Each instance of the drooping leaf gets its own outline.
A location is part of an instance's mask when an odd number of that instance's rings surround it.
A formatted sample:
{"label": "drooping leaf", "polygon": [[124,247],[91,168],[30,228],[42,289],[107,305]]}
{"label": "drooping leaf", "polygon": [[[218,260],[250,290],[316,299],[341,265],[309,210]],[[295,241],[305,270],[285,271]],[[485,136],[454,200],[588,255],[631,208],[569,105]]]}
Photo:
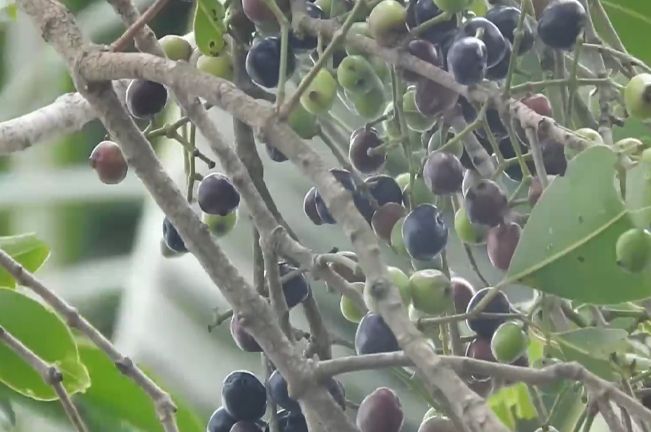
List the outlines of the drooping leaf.
{"label": "drooping leaf", "polygon": [[[651,62],[651,53],[648,49],[648,43],[639,35],[646,34],[651,26],[651,2],[636,0],[601,0],[601,3],[604,7],[622,42],[630,54],[640,59],[648,64]],[[599,20],[595,20],[596,28],[600,36],[605,37],[606,33],[603,31],[605,23]],[[593,20],[596,15],[593,13]]]}
{"label": "drooping leaf", "polygon": [[[54,313],[41,304],[18,292],[7,288],[0,288],[0,326],[19,340],[32,351],[49,364],[55,364],[63,376],[63,383],[70,395],[85,390],[91,383],[86,369],[80,361],[76,344],[70,331],[64,322]],[[56,400],[57,396],[51,387],[45,383],[37,372],[4,344],[0,344],[0,381],[18,393],[36,400]]]}
{"label": "drooping leaf", "polygon": [[[95,347],[84,341],[79,341],[79,350],[81,358],[89,372],[92,385],[83,395],[79,395],[80,399],[87,402],[116,417],[122,419],[138,429],[147,432],[163,432],[162,424],[158,421],[154,404],[144,391],[129,379],[120,373],[112,361],[102,352]],[[201,432],[205,431],[205,426],[190,409],[174,398],[178,408],[177,417],[179,432]]]}
{"label": "drooping leaf", "polygon": [[504,283],[524,283],[543,292],[569,299],[595,304],[610,304],[643,299],[651,296],[651,266],[636,274],[628,273],[616,264],[615,245],[620,235],[635,226],[615,187],[615,169],[616,155],[606,146],[595,146],[584,151],[572,160],[564,177],[557,177],[548,187],[532,211],[515,252]]}
{"label": "drooping leaf", "polygon": [[[50,251],[45,242],[37,238],[35,234],[29,233],[14,236],[0,237],[0,248],[23,266],[27,270],[32,273],[39,269],[45,262],[49,256]],[[0,286],[14,288],[16,285],[15,281],[4,268],[0,267]]]}
{"label": "drooping leaf", "polygon": [[198,0],[196,6],[193,24],[194,37],[199,50],[203,55],[210,56],[215,56],[219,54],[224,47],[224,40],[223,35],[226,30],[223,21],[225,13],[223,5],[217,0]]}

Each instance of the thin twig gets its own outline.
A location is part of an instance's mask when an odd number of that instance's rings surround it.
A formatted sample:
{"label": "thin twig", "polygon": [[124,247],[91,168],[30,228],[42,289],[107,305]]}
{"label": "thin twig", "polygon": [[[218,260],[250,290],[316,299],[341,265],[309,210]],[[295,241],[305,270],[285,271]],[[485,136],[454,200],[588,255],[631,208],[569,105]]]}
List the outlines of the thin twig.
{"label": "thin twig", "polygon": [[109,51],[116,52],[123,51],[126,46],[134,37],[141,30],[155,17],[166,7],[170,0],[156,0],[140,17],[137,21],[130,25],[128,29],[124,32],[122,36],[112,43]]}

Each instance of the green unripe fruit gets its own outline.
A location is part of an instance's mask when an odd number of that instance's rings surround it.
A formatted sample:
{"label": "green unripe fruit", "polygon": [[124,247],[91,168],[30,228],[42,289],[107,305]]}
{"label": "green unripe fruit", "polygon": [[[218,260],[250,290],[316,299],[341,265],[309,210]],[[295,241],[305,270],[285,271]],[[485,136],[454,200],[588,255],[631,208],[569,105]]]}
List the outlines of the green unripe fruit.
{"label": "green unripe fruit", "polygon": [[359,323],[364,315],[355,305],[353,301],[348,297],[346,295],[342,295],[340,302],[340,309],[343,317],[350,322],[355,323]]}
{"label": "green unripe fruit", "polygon": [[307,140],[311,139],[317,135],[319,128],[316,116],[305,109],[302,104],[297,104],[288,117],[287,121],[291,129],[300,137]]}
{"label": "green unripe fruit", "polygon": [[403,191],[409,184],[410,178],[410,173],[406,172],[402,173],[395,177],[396,182]]}
{"label": "green unripe fruit", "polygon": [[651,119],[651,74],[645,73],[635,75],[624,88],[624,96],[626,109],[631,116],[641,119]]}
{"label": "green unripe fruit", "polygon": [[365,94],[377,87],[377,77],[373,67],[362,55],[349,55],[342,60],[337,69],[337,80],[342,87],[352,93],[361,94]]}
{"label": "green unripe fruit", "polygon": [[344,90],[345,95],[348,100],[353,106],[358,115],[368,120],[372,120],[381,116],[383,107],[385,102],[385,95],[383,89],[380,87],[375,86],[367,93],[362,94],[360,93]]}
{"label": "green unripe fruit", "polygon": [[528,336],[523,330],[521,326],[513,322],[506,322],[498,327],[491,340],[491,348],[493,355],[498,362],[509,364],[513,363],[525,353],[528,347]]}
{"label": "green unripe fruit", "polygon": [[462,11],[467,8],[472,4],[474,0],[433,0],[434,4],[442,11],[451,14],[455,14]]}
{"label": "green unripe fruit", "polygon": [[234,79],[234,71],[232,59],[230,55],[225,53],[215,57],[202,55],[198,58],[196,66],[198,70],[208,73],[216,77],[231,81]]}
{"label": "green unripe fruit", "polygon": [[177,35],[167,35],[159,40],[159,42],[167,58],[176,61],[182,60],[183,61],[188,61],[192,54],[192,47],[189,42],[182,37]]}
{"label": "green unripe fruit", "polygon": [[450,310],[452,305],[451,286],[450,279],[442,272],[438,270],[428,269],[416,271],[412,274],[409,280],[409,285],[413,304],[415,308],[430,315],[438,315]]}
{"label": "green unripe fruit", "polygon": [[411,296],[409,284],[409,277],[400,269],[396,267],[389,266],[388,269],[389,274],[393,277],[393,283],[398,287],[403,303],[406,305],[410,304],[411,300]]}
{"label": "green unripe fruit", "polygon": [[230,233],[236,225],[238,218],[238,211],[236,210],[224,216],[213,214],[202,213],[202,220],[208,227],[211,234],[217,238],[223,237]]}
{"label": "green unripe fruit", "polygon": [[[365,22],[357,22],[353,23],[348,32],[349,35],[353,34],[367,37],[371,37],[369,32],[368,23],[364,21]],[[347,54],[350,56],[355,55],[361,55],[365,54],[364,52],[359,50],[356,48],[349,45],[346,45],[345,49]]]}
{"label": "green unripe fruit", "polygon": [[486,227],[472,223],[468,217],[467,213],[464,206],[461,206],[455,214],[454,223],[455,231],[459,239],[464,243],[470,245],[480,245],[486,243],[488,230]]}
{"label": "green unripe fruit", "polygon": [[383,0],[374,7],[368,18],[368,24],[369,32],[374,39],[381,45],[390,45],[397,41],[399,37],[407,32],[406,21],[407,14],[404,6],[396,0]]}
{"label": "green unripe fruit", "polygon": [[614,144],[617,149],[628,154],[638,154],[642,152],[645,148],[644,143],[640,140],[636,138],[628,137],[630,138],[625,138],[618,141]]}
{"label": "green unripe fruit", "polygon": [[404,244],[402,236],[402,228],[405,218],[406,217],[402,217],[396,222],[391,231],[390,241],[390,245],[395,254],[405,256],[409,256]]}
{"label": "green unripe fruit", "polygon": [[582,128],[575,131],[577,134],[582,136],[590,141],[596,145],[603,145],[605,144],[602,137],[598,132],[593,129],[589,128]]}
{"label": "green unripe fruit", "polygon": [[336,95],[337,87],[337,83],[329,71],[321,68],[300,99],[301,103],[306,110],[314,114],[321,114],[329,111],[333,106]]}
{"label": "green unripe fruit", "polygon": [[[437,198],[426,185],[422,177],[415,177],[413,184],[413,196],[415,203],[411,207],[414,208],[422,204],[437,204]],[[411,189],[409,183],[403,188],[403,200],[406,207],[410,207],[411,194],[410,193]]]}
{"label": "green unripe fruit", "polygon": [[616,243],[616,256],[617,264],[623,269],[631,273],[639,273],[648,265],[651,260],[651,233],[645,230],[636,228],[633,228],[621,234]]}
{"label": "green unripe fruit", "polygon": [[424,132],[432,128],[432,127],[436,122],[436,117],[428,117],[421,114],[417,109],[415,103],[415,90],[411,89],[406,92],[403,97],[403,109],[405,116],[405,120],[409,128],[415,131]]}
{"label": "green unripe fruit", "polygon": [[640,155],[641,162],[650,163],[651,163],[651,149],[646,149],[641,153],[641,157]]}
{"label": "green unripe fruit", "polygon": [[377,76],[379,77],[382,83],[388,82],[390,79],[390,72],[388,64],[382,58],[375,56],[369,57],[369,61],[373,66]]}

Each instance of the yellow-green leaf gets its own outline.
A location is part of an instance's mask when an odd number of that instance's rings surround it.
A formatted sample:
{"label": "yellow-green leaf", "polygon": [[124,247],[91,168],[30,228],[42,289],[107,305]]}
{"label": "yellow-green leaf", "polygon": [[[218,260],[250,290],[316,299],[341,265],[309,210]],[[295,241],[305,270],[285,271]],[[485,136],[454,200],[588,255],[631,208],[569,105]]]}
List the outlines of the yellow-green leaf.
{"label": "yellow-green leaf", "polygon": [[223,35],[226,30],[223,21],[225,14],[224,6],[217,0],[198,0],[196,6],[193,24],[194,35],[197,47],[202,54],[208,56],[217,56],[223,49],[225,45]]}
{"label": "yellow-green leaf", "polygon": [[[87,370],[80,361],[77,346],[70,331],[66,325],[57,315],[41,304],[17,291],[6,288],[0,288],[0,325],[46,362],[55,365],[63,375],[63,385],[71,394],[86,390],[91,383]],[[36,371],[5,345],[0,342],[0,381],[18,393],[36,400],[56,400],[57,396],[51,386],[47,385]]]}
{"label": "yellow-green leaf", "polygon": [[[45,242],[37,238],[35,234],[29,233],[14,236],[0,237],[0,248],[23,266],[27,270],[32,273],[38,270],[45,262],[49,258],[50,251]],[[17,285],[15,281],[4,268],[0,267],[0,286],[13,288]]]}

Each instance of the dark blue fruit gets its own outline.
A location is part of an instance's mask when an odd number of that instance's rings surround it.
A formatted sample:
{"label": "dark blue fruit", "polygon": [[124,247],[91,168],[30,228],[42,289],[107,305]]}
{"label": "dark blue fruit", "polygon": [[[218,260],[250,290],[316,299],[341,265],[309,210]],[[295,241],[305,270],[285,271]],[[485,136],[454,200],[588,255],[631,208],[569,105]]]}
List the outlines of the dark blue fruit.
{"label": "dark blue fruit", "polygon": [[[308,432],[307,424],[305,418],[301,412],[297,412],[282,410],[277,413],[277,419],[280,432]],[[264,431],[267,432],[271,432],[268,424]]]}
{"label": "dark blue fruit", "polygon": [[[476,318],[471,318],[466,321],[469,328],[481,337],[490,339],[500,325],[507,321],[507,318],[485,318],[480,317]],[[506,294],[500,291],[488,304],[481,312],[486,313],[505,314],[511,312],[511,306]],[[468,305],[467,313],[472,312],[480,302],[492,289],[490,287],[479,290],[473,297]]]}
{"label": "dark blue fruit", "polygon": [[271,146],[270,144],[266,143],[265,145],[266,151],[271,160],[275,161],[276,162],[284,162],[288,160],[288,158],[281,152],[275,147]]}
{"label": "dark blue fruit", "polygon": [[263,421],[263,427],[257,422],[249,421],[239,421],[232,426],[230,432],[262,432],[262,428],[266,425]]}
{"label": "dark blue fruit", "polygon": [[316,197],[317,191],[315,187],[313,187],[305,194],[303,205],[303,209],[305,214],[314,224],[318,226],[324,223],[318,213],[316,206]]}
{"label": "dark blue fruit", "polygon": [[[279,80],[281,45],[280,37],[268,37],[256,43],[249,51],[246,58],[245,69],[250,78],[257,84],[263,87],[270,88],[275,88],[278,84]],[[296,63],[296,58],[292,47],[288,46],[286,69],[286,75],[288,79],[295,72]]]}
{"label": "dark blue fruit", "polygon": [[429,261],[433,259],[445,248],[448,238],[448,228],[445,223],[442,213],[434,205],[428,204],[421,204],[408,214],[403,223],[402,232],[403,242],[407,251],[412,258],[419,261]]}
{"label": "dark blue fruit", "polygon": [[138,79],[133,79],[129,85],[126,92],[126,104],[131,115],[136,118],[143,119],[150,119],[163,110],[167,102],[168,96],[168,92],[165,86],[156,82]]}
{"label": "dark blue fruit", "polygon": [[[457,30],[456,17],[453,16],[448,20],[437,24],[429,28],[420,34],[420,37],[434,44],[438,44]],[[432,0],[418,0],[413,7],[416,27],[417,26],[427,21],[440,15],[443,12],[436,6]],[[407,11],[409,15],[410,12],[408,5]]]}
{"label": "dark blue fruit", "polygon": [[371,176],[364,180],[364,182],[372,195],[375,199],[380,207],[387,203],[392,202],[399,204],[402,204],[403,195],[400,187],[393,177],[382,174]]}
{"label": "dark blue fruit", "polygon": [[487,69],[486,75],[486,79],[493,81],[497,81],[505,79],[508,75],[508,71],[511,58],[512,54],[512,47],[510,42],[507,42],[507,49],[505,54],[501,61],[496,65],[492,67]]}
{"label": "dark blue fruit", "polygon": [[178,232],[167,217],[165,217],[163,223],[163,238],[167,246],[173,251],[179,253],[185,253],[189,252]]}
{"label": "dark blue fruit", "polygon": [[452,45],[447,54],[447,66],[449,71],[458,83],[464,85],[472,85],[480,83],[486,77],[487,67],[487,60],[488,58],[486,45],[480,39],[473,37],[465,37],[455,41]]}
{"label": "dark blue fruit", "polygon": [[212,414],[209,420],[207,427],[207,432],[230,432],[231,428],[237,421],[228,413],[224,407],[220,407]]}
{"label": "dark blue fruit", "polygon": [[[268,394],[275,403],[282,408],[289,411],[300,412],[301,410],[299,403],[289,396],[287,383],[277,369],[271,374],[266,383]],[[345,410],[345,394],[343,386],[341,383],[330,377],[324,384],[337,403]]]}
{"label": "dark blue fruit", "polygon": [[266,411],[266,404],[267,400],[265,387],[256,376],[247,371],[233,371],[225,379],[222,386],[222,403],[228,413],[237,421],[243,421],[247,420],[254,421],[263,417]]}
{"label": "dark blue fruit", "polygon": [[197,199],[199,206],[204,213],[225,216],[231,213],[239,206],[240,200],[240,195],[228,178],[222,174],[218,173],[211,173],[203,178],[199,185],[197,195]]}
{"label": "dark blue fruit", "polygon": [[[521,13],[519,8],[511,6],[502,6],[498,5],[493,7],[486,13],[485,18],[493,23],[500,31],[503,36],[512,43],[514,42],[514,35]],[[531,49],[534,43],[534,36],[531,28],[525,18],[522,29],[523,31],[518,52],[518,55],[522,55]]]}
{"label": "dark blue fruit", "polygon": [[461,191],[464,174],[464,169],[457,156],[450,153],[442,152],[435,152],[430,154],[425,163],[423,169],[423,178],[428,188],[436,195],[446,195],[455,193]]}
{"label": "dark blue fruit", "polygon": [[543,11],[538,22],[537,32],[543,43],[552,48],[570,51],[573,47],[577,38],[583,30],[587,21],[587,15],[585,9],[579,1],[575,0],[559,0],[550,3]]}
{"label": "dark blue fruit", "polygon": [[[354,192],[356,188],[353,180],[352,175],[349,171],[342,169],[334,168],[329,170],[330,172],[341,185],[347,190],[351,192]],[[336,220],[330,214],[325,203],[316,190],[315,197],[315,206],[318,214],[323,222],[329,224],[336,224]]]}
{"label": "dark blue fruit", "polygon": [[492,227],[496,226],[502,223],[509,210],[508,199],[500,187],[493,181],[486,179],[481,179],[478,183],[469,188],[466,193],[464,201],[466,212],[471,222]]}
{"label": "dark blue fruit", "polygon": [[[310,291],[310,285],[303,273],[295,276],[282,284],[282,286],[286,302],[288,307],[292,308],[301,303],[306,299]],[[281,277],[297,269],[285,262],[281,262],[279,265],[279,272]]]}
{"label": "dark blue fruit", "polygon": [[[292,31],[290,31],[288,41],[290,46],[295,50],[300,52],[315,49],[317,46],[318,41],[316,36],[312,36],[307,34],[297,35]],[[317,4],[307,2],[306,7],[307,16],[317,19],[324,19],[324,12]]]}
{"label": "dark blue fruit", "polygon": [[469,20],[461,27],[455,36],[457,40],[467,37],[475,37],[479,29],[483,29],[483,34],[480,38],[486,47],[487,53],[487,67],[492,67],[498,64],[502,59],[506,52],[507,41],[500,31],[497,26],[487,19],[481,17],[477,17]]}
{"label": "dark blue fruit", "polygon": [[400,350],[396,337],[380,315],[368,312],[362,319],[358,325],[355,337],[355,348],[358,355],[388,352],[394,352]]}

